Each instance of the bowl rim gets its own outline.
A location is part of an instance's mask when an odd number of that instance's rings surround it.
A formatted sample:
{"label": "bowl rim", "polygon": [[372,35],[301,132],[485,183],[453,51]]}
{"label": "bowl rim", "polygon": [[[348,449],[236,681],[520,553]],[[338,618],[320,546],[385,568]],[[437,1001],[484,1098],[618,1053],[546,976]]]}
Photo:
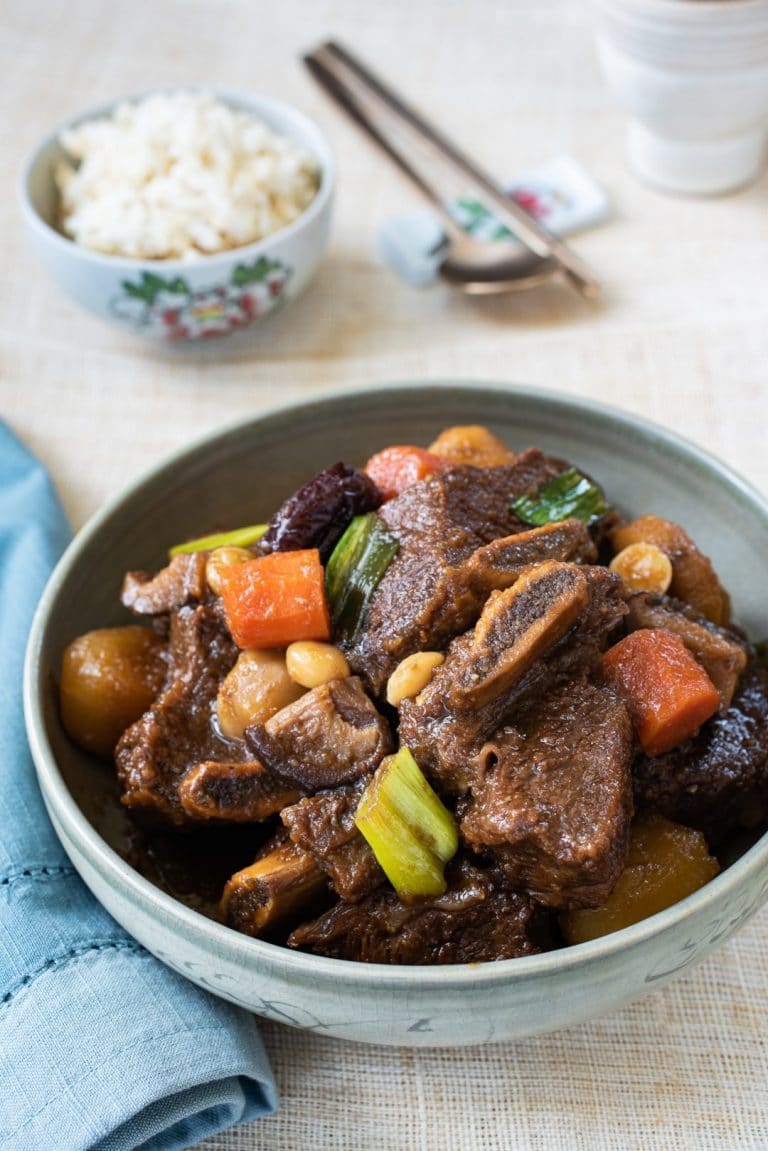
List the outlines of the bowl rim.
{"label": "bowl rim", "polygon": [[[22,215],[28,227],[44,241],[71,255],[88,260],[100,266],[126,272],[134,272],[145,269],[171,274],[188,274],[199,268],[207,270],[219,264],[257,258],[275,244],[291,238],[325,210],[334,193],[336,178],[336,162],[327,136],[314,119],[294,105],[246,90],[217,85],[182,84],[155,87],[94,104],[63,120],[40,140],[23,163],[18,179],[17,193]],[[188,259],[177,257],[168,260],[146,257],[129,257],[104,253],[78,243],[48,223],[36,208],[30,193],[30,177],[46,151],[57,143],[62,132],[88,121],[106,117],[122,103],[134,103],[156,94],[178,92],[209,93],[231,107],[251,111],[254,115],[271,114],[280,125],[274,129],[280,135],[283,123],[294,126],[313,143],[308,149],[319,166],[320,182],[316,194],[305,210],[293,221],[259,240],[237,247]]]}
{"label": "bowl rim", "polygon": [[758,489],[713,454],[658,423],[600,401],[545,388],[480,380],[402,380],[353,389],[340,387],[315,398],[270,406],[254,416],[234,421],[191,441],[145,471],[96,512],[75,536],[51,574],[33,619],[25,660],[23,688],[27,734],[43,796],[83,854],[126,887],[144,908],[225,954],[236,952],[240,960],[261,960],[261,967],[277,966],[287,974],[344,981],[358,988],[370,984],[372,977],[380,986],[397,988],[411,984],[417,971],[419,987],[440,992],[469,983],[492,986],[552,975],[631,951],[651,936],[661,935],[738,889],[743,881],[768,869],[768,832],[706,885],[670,907],[624,929],[587,942],[529,956],[481,963],[433,965],[394,965],[365,963],[304,953],[244,935],[198,912],[152,884],[110,847],[80,809],[66,785],[45,735],[39,662],[48,616],[61,586],[77,564],[80,552],[122,506],[140,497],[144,489],[216,444],[285,415],[307,419],[338,402],[377,402],[402,392],[451,393],[464,397],[469,393],[496,398],[513,396],[538,403],[560,415],[587,419],[615,432],[617,428],[683,460],[685,464],[713,473],[764,519],[768,535],[768,501]]}

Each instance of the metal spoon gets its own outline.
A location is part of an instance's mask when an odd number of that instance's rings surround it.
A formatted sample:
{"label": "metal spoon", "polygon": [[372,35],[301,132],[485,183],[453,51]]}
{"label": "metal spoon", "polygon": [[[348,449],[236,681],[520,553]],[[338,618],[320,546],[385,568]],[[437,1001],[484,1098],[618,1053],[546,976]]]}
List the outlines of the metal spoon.
{"label": "metal spoon", "polygon": [[[471,294],[492,294],[528,288],[561,273],[587,298],[595,298],[599,289],[597,281],[575,254],[508,197],[451,144],[345,50],[331,42],[304,56],[304,61],[315,78],[349,115],[372,138],[424,195],[440,215],[447,238],[446,253],[438,271],[445,280]],[[494,214],[525,242],[485,242],[469,235],[455,222],[442,197],[431,182],[387,135],[367,109],[366,103],[382,107],[403,122],[465,178],[469,178],[483,197],[492,201]],[[365,92],[364,102],[352,85],[362,86]]]}

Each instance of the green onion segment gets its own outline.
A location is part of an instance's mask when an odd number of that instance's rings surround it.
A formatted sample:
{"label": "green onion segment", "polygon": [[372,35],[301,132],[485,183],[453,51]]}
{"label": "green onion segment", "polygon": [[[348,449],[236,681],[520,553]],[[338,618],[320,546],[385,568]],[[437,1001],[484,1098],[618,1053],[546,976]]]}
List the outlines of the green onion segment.
{"label": "green onion segment", "polygon": [[589,525],[594,523],[606,515],[609,510],[602,491],[598,486],[574,468],[569,468],[542,485],[535,496],[524,495],[512,501],[511,508],[521,521],[532,526],[541,526],[571,518],[582,520]]}
{"label": "green onion segment", "polygon": [[326,565],[325,583],[335,638],[352,642],[360,627],[372,595],[399,549],[399,543],[386,529],[374,511],[354,517],[335,547]]}
{"label": "green onion segment", "polygon": [[408,748],[401,748],[397,753],[384,759],[362,796],[355,815],[355,824],[370,845],[377,860],[399,896],[404,900],[442,894],[446,889],[444,867],[458,849],[458,831],[455,819],[430,786]]}
{"label": "green onion segment", "polygon": [[255,543],[263,536],[267,529],[268,524],[258,524],[225,532],[217,533],[191,540],[175,545],[169,549],[169,558],[181,554],[212,550],[220,547],[229,546],[246,547]]}

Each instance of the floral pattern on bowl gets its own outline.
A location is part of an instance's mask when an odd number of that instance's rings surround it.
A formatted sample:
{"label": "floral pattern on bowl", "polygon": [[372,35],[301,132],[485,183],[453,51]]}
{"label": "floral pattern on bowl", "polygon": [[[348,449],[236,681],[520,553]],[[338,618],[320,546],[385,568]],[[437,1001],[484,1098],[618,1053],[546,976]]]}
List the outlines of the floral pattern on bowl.
{"label": "floral pattern on bowl", "polygon": [[190,341],[220,337],[247,326],[271,312],[281,300],[292,270],[278,260],[261,257],[250,264],[237,264],[227,282],[193,289],[183,276],[164,277],[151,272],[143,272],[139,281],[123,280],[121,294],[111,301],[111,311],[119,319],[138,329],[174,341]]}

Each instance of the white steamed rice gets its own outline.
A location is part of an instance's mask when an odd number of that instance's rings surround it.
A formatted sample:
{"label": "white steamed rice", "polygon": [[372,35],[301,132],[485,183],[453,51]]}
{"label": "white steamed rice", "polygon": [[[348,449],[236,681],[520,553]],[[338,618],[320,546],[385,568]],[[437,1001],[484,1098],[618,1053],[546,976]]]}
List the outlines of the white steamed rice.
{"label": "white steamed rice", "polygon": [[109,118],[90,120],[62,134],[61,143],[69,158],[57,165],[55,176],[60,195],[62,228],[75,242],[97,251],[125,257],[157,259],[181,258],[190,260],[260,240],[297,219],[317,193],[319,178],[316,161],[289,140],[276,134],[254,116],[235,109],[204,92],[181,91],[155,94],[134,103],[122,103]]}

